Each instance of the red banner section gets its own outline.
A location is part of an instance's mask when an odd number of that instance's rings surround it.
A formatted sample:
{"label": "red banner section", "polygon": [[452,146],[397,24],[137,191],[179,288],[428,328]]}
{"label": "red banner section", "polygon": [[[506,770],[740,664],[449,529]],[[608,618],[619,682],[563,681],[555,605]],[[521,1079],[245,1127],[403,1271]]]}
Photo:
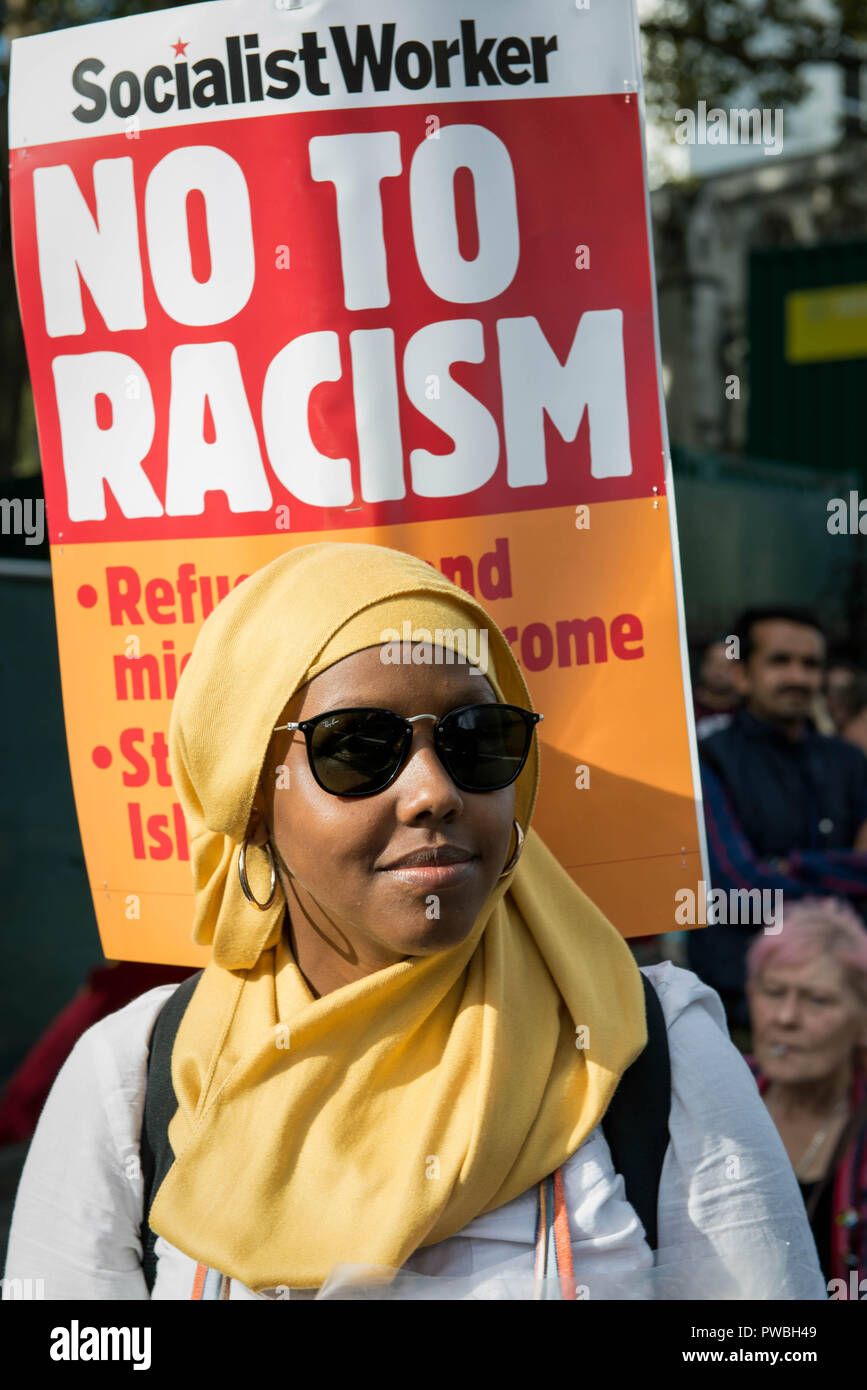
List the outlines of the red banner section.
{"label": "red banner section", "polygon": [[208,536],[363,527],[650,495],[664,487],[637,104],[614,95],[577,98],[279,115],[60,143],[13,152],[13,212],[18,282],[42,445],[51,539],[56,542]]}

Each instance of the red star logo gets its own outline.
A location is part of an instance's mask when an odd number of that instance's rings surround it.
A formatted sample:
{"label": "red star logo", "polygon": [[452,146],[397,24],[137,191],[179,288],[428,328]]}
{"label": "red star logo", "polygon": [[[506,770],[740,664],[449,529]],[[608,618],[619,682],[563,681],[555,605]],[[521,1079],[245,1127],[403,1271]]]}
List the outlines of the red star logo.
{"label": "red star logo", "polygon": [[185,57],[185,49],[189,46],[189,42],[183,42],[179,39],[175,44],[171,45],[173,47],[176,57]]}

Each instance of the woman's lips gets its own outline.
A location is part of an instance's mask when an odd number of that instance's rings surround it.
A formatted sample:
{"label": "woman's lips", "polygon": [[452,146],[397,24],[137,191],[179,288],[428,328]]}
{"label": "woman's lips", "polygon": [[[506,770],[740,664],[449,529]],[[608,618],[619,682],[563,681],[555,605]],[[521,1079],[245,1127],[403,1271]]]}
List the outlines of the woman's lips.
{"label": "woman's lips", "polygon": [[462,861],[424,866],[399,865],[382,871],[395,878],[414,886],[435,888],[449,887],[465,881],[473,871],[476,863],[475,858]]}
{"label": "woman's lips", "polygon": [[456,885],[466,880],[473,873],[479,857],[454,847],[444,847],[433,850],[422,851],[406,856],[401,860],[380,870],[401,881],[417,887],[442,888]]}

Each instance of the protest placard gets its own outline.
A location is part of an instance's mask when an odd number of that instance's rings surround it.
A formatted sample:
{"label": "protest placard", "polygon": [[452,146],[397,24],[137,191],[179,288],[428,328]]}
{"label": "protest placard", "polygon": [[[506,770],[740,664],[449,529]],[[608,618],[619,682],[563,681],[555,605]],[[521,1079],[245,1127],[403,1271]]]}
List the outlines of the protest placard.
{"label": "protest placard", "polygon": [[184,818],[172,791],[166,739],[171,700],[200,623],[234,584],[290,547],[326,538],[374,542],[417,553],[478,597],[507,634],[544,718],[538,831],[573,875],[627,936],[674,929],[674,891],[704,877],[690,706],[686,697],[680,581],[661,388],[643,144],[637,28],[632,0],[576,5],[573,0],[470,0],[279,3],[223,0],[18,40],[13,47],[10,108],[12,212],[16,273],[42,452],[67,734],[82,839],[104,950],[109,957],[196,964],[208,954],[190,942],[192,895]]}

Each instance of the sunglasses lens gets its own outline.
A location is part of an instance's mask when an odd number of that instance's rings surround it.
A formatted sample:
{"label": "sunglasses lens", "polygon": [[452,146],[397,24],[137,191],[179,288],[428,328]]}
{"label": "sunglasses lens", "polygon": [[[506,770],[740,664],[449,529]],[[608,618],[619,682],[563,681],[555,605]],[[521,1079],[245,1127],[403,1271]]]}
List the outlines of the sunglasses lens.
{"label": "sunglasses lens", "polygon": [[454,781],[465,790],[478,791],[496,790],[509,785],[520,773],[529,750],[533,724],[519,709],[501,705],[481,705],[458,711],[446,717],[441,726],[439,745],[440,755]]}
{"label": "sunglasses lens", "polygon": [[317,778],[325,789],[336,795],[359,795],[373,793],[386,785],[399,765],[403,752],[406,730],[404,723],[386,711],[339,711],[330,714],[314,727],[311,739],[311,754]]}

